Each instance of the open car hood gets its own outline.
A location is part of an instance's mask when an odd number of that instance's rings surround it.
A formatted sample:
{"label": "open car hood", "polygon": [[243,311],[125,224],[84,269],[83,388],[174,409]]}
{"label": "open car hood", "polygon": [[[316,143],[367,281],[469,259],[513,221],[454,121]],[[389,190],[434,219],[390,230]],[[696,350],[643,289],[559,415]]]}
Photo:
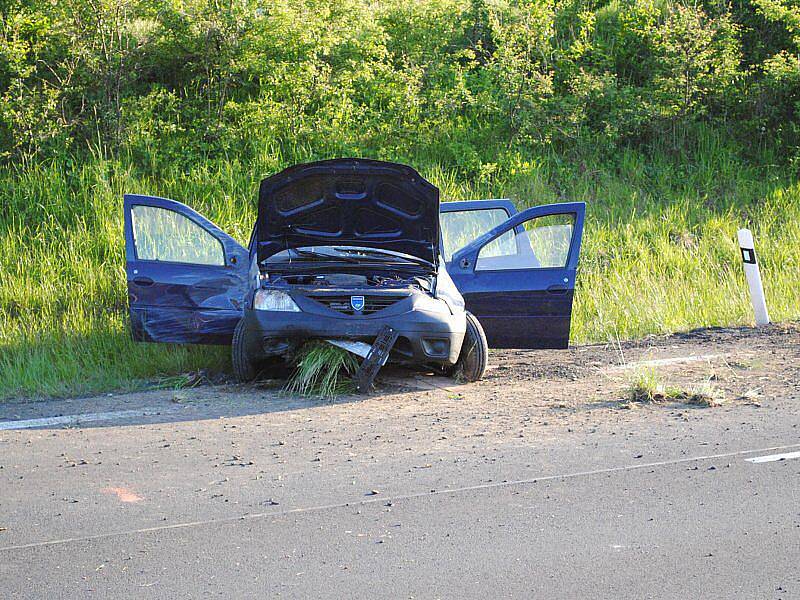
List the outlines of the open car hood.
{"label": "open car hood", "polygon": [[259,263],[279,252],[291,248],[333,245],[370,247],[403,253],[429,262],[434,270],[437,266],[439,253],[439,190],[410,167],[398,164],[364,159],[336,159],[293,166],[261,181],[255,239]]}

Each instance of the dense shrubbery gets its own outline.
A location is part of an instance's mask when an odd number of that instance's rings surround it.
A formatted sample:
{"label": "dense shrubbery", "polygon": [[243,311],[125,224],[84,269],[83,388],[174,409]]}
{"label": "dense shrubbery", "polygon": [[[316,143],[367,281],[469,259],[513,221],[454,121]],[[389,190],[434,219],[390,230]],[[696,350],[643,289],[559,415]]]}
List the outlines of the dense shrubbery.
{"label": "dense shrubbery", "polygon": [[800,97],[800,6],[796,0],[739,0],[730,4],[713,0],[691,4],[661,0],[423,0],[343,0],[244,0],[224,2],[213,0],[3,0],[0,45],[0,150],[7,160],[31,160],[87,151],[128,155],[147,168],[166,162],[189,164],[214,156],[268,154],[281,164],[313,156],[366,154],[394,158],[428,156],[473,174],[496,168],[503,155],[545,148],[571,154],[588,144],[614,148],[665,141],[679,152],[690,142],[698,122],[711,124],[746,142],[747,151],[795,159],[800,141],[796,114]]}

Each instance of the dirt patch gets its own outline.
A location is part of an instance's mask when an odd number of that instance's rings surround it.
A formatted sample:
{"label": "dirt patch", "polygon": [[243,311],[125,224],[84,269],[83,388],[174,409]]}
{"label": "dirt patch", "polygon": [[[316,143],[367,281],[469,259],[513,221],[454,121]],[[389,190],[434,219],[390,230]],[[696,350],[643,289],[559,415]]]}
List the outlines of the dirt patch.
{"label": "dirt patch", "polygon": [[643,371],[651,373],[669,389],[676,391],[672,400],[689,402],[694,396],[688,390],[707,387],[711,384],[730,400],[751,403],[758,397],[766,398],[781,394],[796,394],[800,388],[800,324],[788,323],[758,328],[712,328],[665,336],[652,336],[636,341],[573,347],[567,350],[547,351],[494,351],[491,356],[492,367],[484,382],[474,387],[473,394],[482,389],[513,388],[524,395],[546,392],[556,402],[568,401],[574,405],[585,405],[595,400],[624,399],[632,379]]}

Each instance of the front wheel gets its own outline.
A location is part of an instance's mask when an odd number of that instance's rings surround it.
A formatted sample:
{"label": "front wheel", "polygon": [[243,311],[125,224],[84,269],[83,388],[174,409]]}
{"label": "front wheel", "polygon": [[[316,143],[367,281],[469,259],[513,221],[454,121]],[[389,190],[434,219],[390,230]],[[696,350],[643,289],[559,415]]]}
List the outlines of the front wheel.
{"label": "front wheel", "polygon": [[240,320],[235,329],[232,342],[232,364],[235,377],[241,382],[248,382],[254,380],[257,374],[256,367],[246,348],[245,341],[244,320]]}
{"label": "front wheel", "polygon": [[486,370],[488,355],[488,345],[485,334],[477,318],[472,313],[466,312],[466,332],[459,357],[453,369],[453,375],[468,382],[478,381],[482,378]]}

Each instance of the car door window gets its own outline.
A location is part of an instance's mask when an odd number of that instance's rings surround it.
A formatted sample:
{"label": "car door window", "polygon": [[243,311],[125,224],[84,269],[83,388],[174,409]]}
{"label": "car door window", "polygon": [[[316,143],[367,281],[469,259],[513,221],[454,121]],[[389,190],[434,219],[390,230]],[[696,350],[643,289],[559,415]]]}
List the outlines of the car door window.
{"label": "car door window", "polygon": [[[440,218],[442,233],[443,246],[442,250],[445,261],[449,261],[453,254],[485,233],[509,219],[509,214],[502,208],[485,209],[461,210],[441,213]],[[488,256],[499,256],[514,250],[514,237],[512,232],[507,232],[491,242],[485,248]]]}
{"label": "car door window", "polygon": [[142,205],[134,205],[131,209],[131,216],[134,242],[137,258],[143,260],[225,266],[225,256],[222,242],[192,220],[174,211],[158,207]]}
{"label": "car door window", "polygon": [[[566,266],[574,229],[575,215],[569,213],[542,216],[525,221],[522,225],[510,230],[483,247],[479,252],[475,267],[476,271],[562,268]],[[506,236],[511,236],[511,243],[494,244]]]}

